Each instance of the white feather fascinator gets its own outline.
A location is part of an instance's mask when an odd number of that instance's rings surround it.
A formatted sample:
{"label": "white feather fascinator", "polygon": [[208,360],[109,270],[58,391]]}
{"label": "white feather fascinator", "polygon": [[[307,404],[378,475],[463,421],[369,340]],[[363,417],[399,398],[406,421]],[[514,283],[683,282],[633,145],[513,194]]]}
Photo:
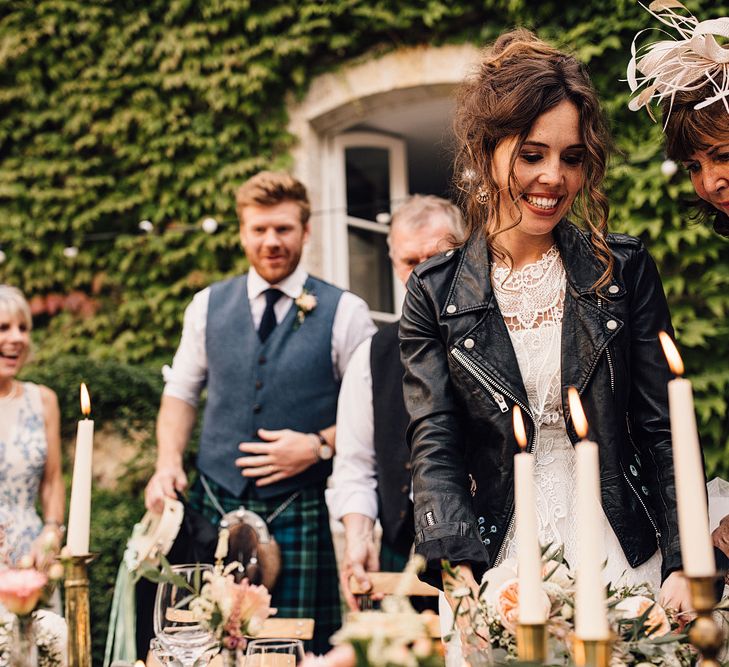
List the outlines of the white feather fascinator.
{"label": "white feather fascinator", "polygon": [[[717,42],[717,37],[729,38],[729,17],[699,22],[678,0],[654,0],[646,9],[656,18],[667,27],[642,30],[634,38],[631,49],[632,56],[627,69],[627,80],[634,95],[628,107],[634,112],[645,106],[651,116],[651,104],[669,101],[669,115],[676,93],[699,90],[705,86],[713,93],[697,103],[695,109],[700,109],[715,103],[722,103],[729,115],[729,49]],[[636,43],[642,34],[656,29],[669,38],[636,48]],[[676,9],[682,10],[686,15],[677,13]]]}

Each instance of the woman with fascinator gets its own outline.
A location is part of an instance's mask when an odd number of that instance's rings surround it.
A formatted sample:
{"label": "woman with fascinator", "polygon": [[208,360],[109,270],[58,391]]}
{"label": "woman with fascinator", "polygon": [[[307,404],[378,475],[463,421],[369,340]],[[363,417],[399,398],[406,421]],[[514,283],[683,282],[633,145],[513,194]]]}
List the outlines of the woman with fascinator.
{"label": "woman with fascinator", "polygon": [[[696,207],[700,219],[711,221],[715,232],[729,238],[729,48],[720,43],[721,38],[729,38],[729,17],[700,21],[692,15],[679,2],[660,0],[650,4],[648,9],[659,21],[676,33],[676,38],[652,43],[637,51],[633,42],[633,55],[628,68],[628,80],[632,91],[637,94],[630,103],[630,108],[635,111],[645,106],[652,117],[651,104],[659,104],[663,120],[667,157],[683,164],[689,174],[697,196]],[[713,533],[714,545],[729,557],[729,515]],[[665,29],[660,29],[663,36],[672,34]],[[684,9],[680,15],[673,9]]]}

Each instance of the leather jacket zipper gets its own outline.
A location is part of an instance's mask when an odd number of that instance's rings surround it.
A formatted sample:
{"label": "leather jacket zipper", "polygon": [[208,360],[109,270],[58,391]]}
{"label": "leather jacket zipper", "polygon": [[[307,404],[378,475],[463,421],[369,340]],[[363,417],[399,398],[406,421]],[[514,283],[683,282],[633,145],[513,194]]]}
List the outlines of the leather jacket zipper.
{"label": "leather jacket zipper", "polygon": [[[611,357],[609,348],[609,344],[606,348],[606,355],[608,366],[609,371],[610,379],[611,392],[614,397],[615,393],[615,375]],[[597,302],[599,308],[602,308],[602,299],[598,296]]]}
{"label": "leather jacket zipper", "polygon": [[[515,404],[519,405],[523,412],[534,422],[534,418],[529,407],[522,402],[510,392],[506,390],[488,375],[472,360],[457,348],[453,347],[450,352],[454,357],[466,370],[493,398],[503,413],[507,413],[509,409],[504,399],[504,395],[510,398]],[[506,538],[510,533],[515,520],[513,502],[509,515],[509,522],[493,565],[495,567],[501,563],[506,543]],[[533,438],[527,444],[526,452],[531,452],[533,448]]]}
{"label": "leather jacket zipper", "polygon": [[510,392],[506,390],[488,375],[471,359],[457,348],[452,348],[451,353],[454,357],[469,373],[492,397],[497,404],[502,413],[508,412],[509,408],[504,398],[504,395],[508,397],[522,409],[533,421],[533,417],[529,408]]}

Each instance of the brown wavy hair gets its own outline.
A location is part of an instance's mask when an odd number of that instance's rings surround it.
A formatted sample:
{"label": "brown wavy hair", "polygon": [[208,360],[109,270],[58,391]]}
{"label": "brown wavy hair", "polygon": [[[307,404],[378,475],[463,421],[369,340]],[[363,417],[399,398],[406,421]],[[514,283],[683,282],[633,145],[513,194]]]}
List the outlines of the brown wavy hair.
{"label": "brown wavy hair", "polygon": [[[681,91],[676,93],[672,106],[666,101],[662,107],[662,111],[665,127],[667,157],[676,161],[684,161],[690,159],[695,152],[710,149],[712,142],[729,141],[729,116],[724,105],[719,101],[699,110],[695,109],[696,104],[715,94],[713,86],[709,82],[704,86],[694,91]],[[696,210],[696,218],[702,222],[713,221],[714,230],[721,235],[729,237],[729,217],[715,208],[707,202],[697,197],[689,202]]]}
{"label": "brown wavy hair", "polygon": [[[511,257],[496,241],[498,235],[519,223],[504,228],[497,213],[503,195],[494,179],[492,165],[496,147],[503,139],[516,136],[518,140],[511,155],[508,194],[514,201],[518,198],[514,193],[518,186],[514,171],[517,157],[537,118],[566,100],[572,102],[578,110],[582,135],[586,150],[583,166],[583,184],[572,206],[572,213],[590,232],[595,255],[606,268],[594,287],[599,290],[611,280],[614,259],[606,241],[609,203],[601,188],[612,143],[608,127],[597,96],[586,69],[576,58],[551,46],[526,29],[517,29],[502,35],[487,49],[477,71],[462,84],[458,92],[454,128],[456,138],[455,181],[465,213],[468,236],[483,232],[491,252],[500,258]],[[489,192],[489,202],[479,202],[479,190]]]}

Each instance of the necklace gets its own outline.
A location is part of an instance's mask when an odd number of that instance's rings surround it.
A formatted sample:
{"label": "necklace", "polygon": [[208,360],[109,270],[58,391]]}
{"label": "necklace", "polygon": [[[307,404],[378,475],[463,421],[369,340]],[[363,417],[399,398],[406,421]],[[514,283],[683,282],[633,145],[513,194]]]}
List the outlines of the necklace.
{"label": "necklace", "polygon": [[18,392],[18,382],[12,381],[11,389],[9,391],[6,395],[0,397],[0,403],[7,403],[13,400],[16,396]]}

